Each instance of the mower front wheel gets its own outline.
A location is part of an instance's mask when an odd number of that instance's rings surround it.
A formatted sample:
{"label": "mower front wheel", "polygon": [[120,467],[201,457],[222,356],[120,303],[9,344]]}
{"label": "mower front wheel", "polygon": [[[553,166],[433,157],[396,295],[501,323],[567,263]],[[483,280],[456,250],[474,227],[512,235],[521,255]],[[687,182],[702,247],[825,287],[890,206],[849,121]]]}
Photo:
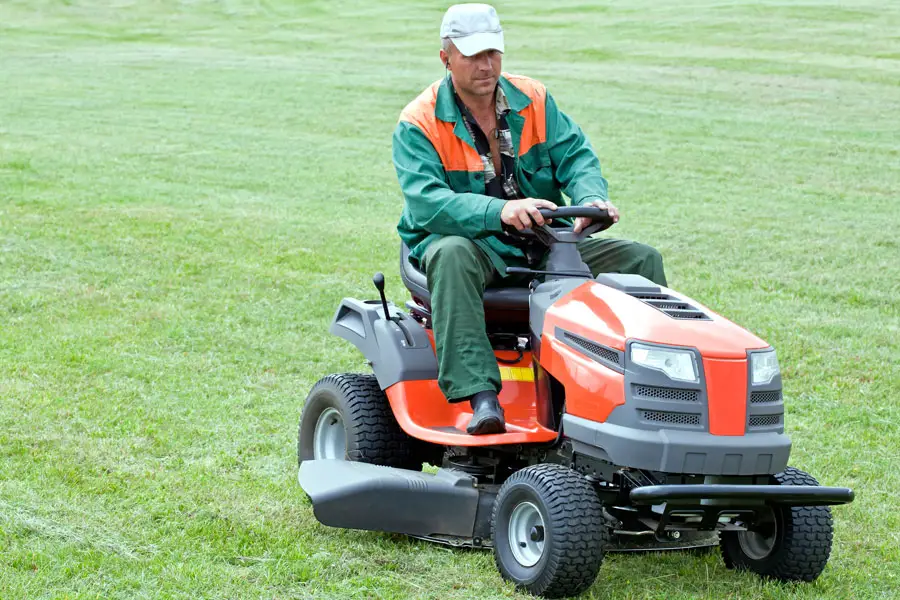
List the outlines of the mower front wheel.
{"label": "mower front wheel", "polygon": [[577,595],[591,586],[599,570],[603,556],[603,548],[610,542],[602,511],[602,506],[590,482],[573,470],[554,464],[540,464],[524,468],[511,475],[500,489],[494,505],[492,520],[495,562],[502,576],[531,594],[554,598]]}
{"label": "mower front wheel", "polygon": [[[821,574],[827,563],[831,551],[833,532],[833,521],[829,506],[785,506],[773,505],[763,518],[748,531],[721,532],[720,545],[726,567],[751,571],[761,576],[782,581],[813,581]],[[785,471],[774,476],[774,483],[781,485],[819,485],[815,478],[801,470],[788,466]]]}
{"label": "mower front wheel", "polygon": [[401,468],[421,469],[421,461],[416,464],[413,440],[402,430],[392,414],[389,402],[373,375],[346,373],[326,376],[314,385],[308,396],[301,415],[298,434],[298,461],[301,465],[306,460],[334,459],[354,461]]}

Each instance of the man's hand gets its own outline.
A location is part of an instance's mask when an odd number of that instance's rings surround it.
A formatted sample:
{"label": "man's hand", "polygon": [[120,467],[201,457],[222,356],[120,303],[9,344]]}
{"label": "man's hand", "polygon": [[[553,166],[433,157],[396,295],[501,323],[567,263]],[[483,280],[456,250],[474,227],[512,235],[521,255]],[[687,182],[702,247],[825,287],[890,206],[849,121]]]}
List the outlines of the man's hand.
{"label": "man's hand", "polygon": [[[614,223],[618,222],[619,218],[619,213],[617,208],[612,203],[603,201],[593,201],[582,204],[581,206],[595,207],[605,209],[607,210]],[[579,217],[575,219],[574,232],[577,233],[581,231],[592,223],[591,219],[584,217]]]}
{"label": "man's hand", "polygon": [[530,229],[535,225],[540,226],[545,224],[545,220],[538,210],[543,208],[555,210],[557,206],[550,201],[542,199],[527,198],[525,199],[507,201],[502,208],[500,216],[502,222],[515,228],[519,231],[526,229]]}

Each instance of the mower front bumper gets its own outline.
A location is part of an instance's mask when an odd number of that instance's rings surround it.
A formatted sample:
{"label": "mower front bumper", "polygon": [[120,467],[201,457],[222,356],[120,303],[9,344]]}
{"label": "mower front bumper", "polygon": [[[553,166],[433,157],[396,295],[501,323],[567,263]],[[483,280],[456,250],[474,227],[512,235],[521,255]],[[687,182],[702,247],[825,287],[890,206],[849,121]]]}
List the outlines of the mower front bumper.
{"label": "mower front bumper", "polygon": [[761,501],[771,504],[798,506],[839,505],[851,502],[854,498],[854,493],[850,488],[836,487],[803,486],[757,485],[704,484],[685,485],[667,485],[645,486],[633,489],[630,493],[631,502],[636,505],[654,505],[666,502],[700,502],[704,500],[731,501],[738,503],[746,501]]}
{"label": "mower front bumper", "polygon": [[639,429],[606,422],[602,423],[567,414],[563,416],[564,435],[573,442],[574,451],[598,458],[617,465],[662,472],[704,475],[772,475],[786,469],[791,448],[791,441],[787,435],[775,432],[756,432],[741,436],[721,436],[699,431],[670,429]]}

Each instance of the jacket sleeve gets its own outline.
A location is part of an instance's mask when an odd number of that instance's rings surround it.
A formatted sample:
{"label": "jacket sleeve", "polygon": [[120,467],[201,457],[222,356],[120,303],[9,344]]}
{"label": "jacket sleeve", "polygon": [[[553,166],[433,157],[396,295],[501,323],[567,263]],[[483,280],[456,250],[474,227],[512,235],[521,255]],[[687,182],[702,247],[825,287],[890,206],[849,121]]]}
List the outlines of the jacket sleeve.
{"label": "jacket sleeve", "polygon": [[579,205],[586,202],[598,200],[606,201],[608,197],[608,187],[606,179],[602,176],[600,162],[592,147],[580,127],[558,108],[548,91],[546,98],[547,143],[556,178],[560,183],[564,192],[572,201],[572,205]]}
{"label": "jacket sleeve", "polygon": [[434,234],[462,236],[471,239],[483,237],[502,231],[500,213],[505,201],[477,193],[455,193],[449,186],[445,171],[435,148],[419,128],[409,122],[400,122],[394,132],[392,146],[393,161],[406,204],[407,214],[413,221],[412,225]]}

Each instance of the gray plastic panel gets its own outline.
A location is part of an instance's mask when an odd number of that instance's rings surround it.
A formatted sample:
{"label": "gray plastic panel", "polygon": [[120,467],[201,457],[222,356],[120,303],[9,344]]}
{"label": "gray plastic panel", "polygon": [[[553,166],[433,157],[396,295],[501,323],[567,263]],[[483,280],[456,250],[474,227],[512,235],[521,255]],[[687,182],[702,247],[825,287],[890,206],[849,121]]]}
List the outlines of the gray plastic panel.
{"label": "gray plastic panel", "polygon": [[700,431],[665,429],[647,430],[607,423],[599,423],[566,414],[563,418],[564,436],[574,441],[574,451],[594,456],[619,466],[682,474],[713,475],[767,475],[782,472],[787,465],[792,442],[786,435],[775,432],[749,433],[743,436],[718,436]]}
{"label": "gray plastic panel", "polygon": [[[699,383],[686,382],[673,380],[662,372],[636,364],[630,360],[630,351],[633,340],[628,340],[624,354],[625,374],[625,404],[615,407],[606,422],[621,426],[639,429],[655,430],[661,427],[680,428],[697,432],[704,432],[708,430],[708,400],[706,390],[705,373],[701,354],[696,348],[675,346],[664,346],[643,341],[636,341],[640,344],[687,351],[693,354],[699,377]],[[697,401],[689,402],[635,395],[635,390],[643,387],[656,388],[661,390],[696,392]],[[649,413],[659,413],[699,415],[696,424],[682,424],[653,422],[644,417]]]}
{"label": "gray plastic panel", "polygon": [[560,298],[590,280],[577,278],[565,278],[546,281],[537,285],[530,297],[529,314],[531,332],[534,338],[538,340],[541,338],[546,311]]}
{"label": "gray plastic panel", "polygon": [[606,274],[599,274],[595,279],[596,282],[630,294],[633,293],[643,293],[647,294],[658,293],[661,291],[660,287],[656,284],[640,275],[630,274],[604,273]]}
{"label": "gray plastic panel", "polygon": [[473,537],[479,501],[479,494],[473,478],[463,473],[441,469],[435,475],[419,472],[354,462],[331,460],[315,460],[302,462],[298,475],[299,483],[311,499],[315,516],[322,524],[334,527],[382,531],[426,536],[438,535]]}
{"label": "gray plastic panel", "polygon": [[393,320],[385,320],[380,301],[363,301],[345,297],[337,310],[329,332],[353,343],[371,364],[381,389],[385,389],[400,381],[436,379],[438,374],[437,361],[426,332],[420,324],[393,304],[388,305]]}
{"label": "gray plastic panel", "polygon": [[[779,433],[784,433],[784,417],[785,407],[782,393],[782,378],[780,374],[776,375],[771,382],[765,384],[753,385],[750,361],[753,354],[771,351],[771,347],[764,349],[748,351],[747,400],[747,418],[746,431],[775,431]],[[775,402],[753,403],[751,399],[754,392],[778,392],[779,400]],[[754,417],[758,418],[768,415],[782,415],[776,422],[769,421],[767,425],[752,426]]]}

